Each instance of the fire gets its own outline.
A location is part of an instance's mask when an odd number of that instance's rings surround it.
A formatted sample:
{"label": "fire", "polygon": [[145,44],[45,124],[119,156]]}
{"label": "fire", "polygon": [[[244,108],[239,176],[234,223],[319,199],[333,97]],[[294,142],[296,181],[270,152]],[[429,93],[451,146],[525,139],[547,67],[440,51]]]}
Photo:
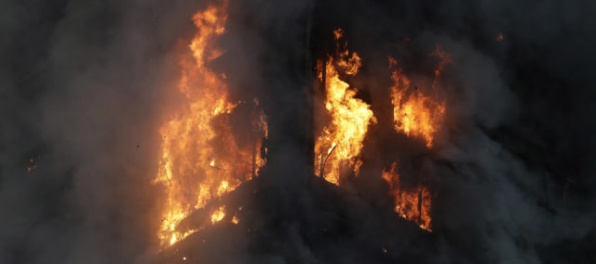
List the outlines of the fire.
{"label": "fire", "polygon": [[[363,146],[363,142],[370,124],[376,124],[376,119],[369,105],[360,99],[356,98],[357,90],[341,79],[341,75],[353,76],[357,74],[361,65],[361,60],[357,53],[351,52],[338,44],[338,50],[336,56],[328,56],[326,63],[320,63],[321,68],[318,74],[319,78],[324,84],[326,94],[325,107],[331,118],[330,122],[323,127],[322,133],[315,142],[315,167],[321,177],[334,184],[339,184],[340,170],[344,164],[349,165],[351,169],[357,173],[362,163],[358,157]],[[334,35],[337,42],[342,38],[343,32],[339,29],[334,31]]]}
{"label": "fire", "polygon": [[416,189],[412,190],[406,190],[402,185],[398,174],[396,170],[397,164],[393,163],[390,170],[383,170],[382,177],[389,185],[391,191],[390,191],[395,200],[395,212],[401,217],[415,223],[422,229],[430,232],[431,230],[430,226],[431,222],[430,210],[431,208],[431,198],[430,193],[425,186],[420,186]]}
{"label": "fire", "polygon": [[[432,54],[441,60],[434,70],[434,79],[430,89],[413,85],[410,80],[397,65],[397,61],[389,57],[389,65],[393,69],[392,76],[393,84],[391,88],[391,97],[393,106],[394,128],[397,132],[403,133],[410,137],[421,138],[428,149],[433,148],[436,134],[444,122],[446,110],[446,103],[439,98],[439,81],[444,69],[445,65],[451,61],[450,56],[438,45]],[[382,176],[389,185],[391,194],[395,200],[395,211],[403,218],[415,222],[423,230],[431,231],[430,225],[431,221],[430,213],[431,203],[431,198],[428,188],[422,185],[413,190],[404,188],[396,170],[397,163],[393,163],[390,170],[383,171]]]}
{"label": "fire", "polygon": [[[205,207],[208,202],[233,190],[240,184],[258,173],[258,168],[264,165],[264,158],[254,149],[260,149],[263,136],[255,137],[256,144],[241,148],[237,143],[230,124],[230,116],[239,104],[230,101],[225,75],[213,72],[206,64],[225,53],[214,46],[214,41],[225,32],[227,15],[225,1],[221,6],[210,6],[194,15],[193,20],[198,30],[189,45],[190,53],[183,55],[181,61],[181,77],[176,90],[186,101],[160,129],[162,140],[158,174],[154,182],[164,186],[167,199],[162,218],[162,223],[158,236],[163,246],[172,245],[198,230],[178,230],[178,224],[194,210]],[[261,134],[266,124],[265,114],[261,110],[258,117],[261,121],[255,134]],[[225,215],[223,208],[211,217],[212,222],[221,220]],[[259,160],[258,164],[254,164],[253,160]]]}
{"label": "fire", "polygon": [[[434,142],[434,138],[436,133],[443,122],[446,109],[445,103],[433,97],[424,94],[423,90],[412,84],[409,79],[397,65],[397,61],[389,57],[390,67],[394,69],[392,75],[393,85],[391,88],[391,97],[393,106],[394,126],[395,130],[406,134],[406,135],[423,139],[427,148],[432,148]],[[438,90],[438,81],[442,73],[445,64],[449,61],[449,57],[443,50],[438,47],[434,54],[442,60],[434,71],[435,79],[429,92],[437,98]]]}
{"label": "fire", "polygon": [[[315,172],[337,186],[347,166],[357,175],[362,162],[360,155],[369,126],[377,122],[369,104],[360,99],[356,98],[357,90],[346,81],[346,77],[357,75],[362,65],[361,59],[357,53],[349,51],[346,46],[339,43],[344,33],[339,29],[333,32],[336,42],[337,51],[335,56],[328,56],[325,61],[317,61],[317,78],[323,83],[326,97],[324,101],[326,112],[331,119],[324,126],[315,143]],[[439,81],[443,73],[446,64],[451,62],[451,57],[438,45],[432,54],[440,60],[433,72],[433,82],[427,87],[417,88],[397,65],[397,60],[389,58],[393,84],[390,90],[393,109],[393,127],[399,133],[404,133],[409,137],[422,139],[428,149],[434,146],[436,134],[443,124],[446,112],[446,103],[440,97]],[[382,172],[383,179],[389,184],[390,194],[394,197],[395,211],[400,217],[413,222],[426,231],[431,231],[430,224],[431,195],[427,187],[423,185],[412,188],[403,186],[396,169],[398,163],[393,163],[390,169]]]}
{"label": "fire", "polygon": [[214,224],[220,221],[224,218],[226,214],[225,213],[225,206],[221,206],[223,207],[220,207],[215,211],[211,214],[211,220],[212,224]]}

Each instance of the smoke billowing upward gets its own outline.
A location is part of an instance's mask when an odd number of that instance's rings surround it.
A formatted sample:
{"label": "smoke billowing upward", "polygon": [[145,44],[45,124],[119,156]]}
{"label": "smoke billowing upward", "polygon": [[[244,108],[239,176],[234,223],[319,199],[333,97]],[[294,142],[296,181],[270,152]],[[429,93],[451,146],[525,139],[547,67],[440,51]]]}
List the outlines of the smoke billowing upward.
{"label": "smoke billowing upward", "polygon": [[[216,41],[225,53],[207,65],[217,73],[225,73],[231,99],[239,103],[229,122],[241,143],[254,98],[259,98],[270,125],[269,156],[261,177],[247,183],[217,202],[239,209],[240,225],[221,225],[189,237],[180,243],[180,251],[193,253],[194,261],[213,263],[395,263],[592,263],[596,261],[596,195],[595,88],[596,4],[590,1],[391,1],[228,1],[227,31]],[[0,132],[0,263],[143,263],[179,261],[178,251],[160,253],[157,234],[164,205],[164,187],[154,183],[159,164],[161,136],[158,129],[171,118],[171,111],[186,102],[171,90],[178,84],[180,56],[195,32],[192,15],[217,1],[60,1],[3,1],[0,10]],[[315,71],[316,62],[335,52],[333,29],[342,28],[348,49],[358,52],[363,62],[359,74],[348,79],[358,90],[356,96],[371,106],[377,120],[364,139],[359,175],[348,176],[337,188],[311,175],[315,134],[322,121],[312,114],[325,110]],[[395,132],[391,90],[391,57],[415,88],[427,93],[436,84],[440,89],[433,95],[447,106],[443,122],[429,150],[424,141]],[[422,231],[393,212],[392,198],[381,174],[395,163],[406,187],[424,183],[432,195],[432,233]],[[434,70],[441,62],[437,46],[450,55],[438,79]]]}

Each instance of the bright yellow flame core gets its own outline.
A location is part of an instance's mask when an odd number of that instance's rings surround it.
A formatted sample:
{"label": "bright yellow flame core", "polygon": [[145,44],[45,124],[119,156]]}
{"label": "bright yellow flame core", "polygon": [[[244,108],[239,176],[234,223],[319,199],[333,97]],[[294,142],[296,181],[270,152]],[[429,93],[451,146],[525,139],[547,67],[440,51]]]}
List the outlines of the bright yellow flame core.
{"label": "bright yellow flame core", "polygon": [[[233,190],[244,181],[250,179],[257,169],[264,164],[264,158],[253,156],[258,153],[251,148],[260,149],[260,138],[253,146],[239,147],[233,134],[229,118],[237,104],[231,103],[228,94],[228,88],[223,75],[214,72],[205,66],[208,62],[224,54],[213,47],[214,40],[225,32],[226,15],[225,5],[220,7],[212,6],[195,14],[192,18],[198,30],[189,46],[192,55],[184,56],[181,60],[182,75],[177,88],[187,103],[182,105],[169,121],[159,129],[163,139],[161,147],[160,167],[155,182],[164,186],[167,199],[162,217],[162,223],[158,236],[163,246],[173,245],[197,230],[178,230],[178,224],[195,209],[202,208],[211,200]],[[266,117],[259,116],[259,125],[266,126]],[[221,219],[226,213],[217,211],[217,216],[211,220]],[[256,169],[253,159],[259,159]],[[260,127],[260,133],[267,128]]]}
{"label": "bright yellow flame core", "polygon": [[[393,107],[394,127],[397,132],[401,132],[409,136],[415,137],[423,139],[427,148],[432,148],[435,136],[444,119],[446,107],[444,102],[426,95],[419,89],[412,87],[411,83],[407,76],[397,67],[397,63],[394,59],[390,58],[390,64],[394,69],[392,75],[393,85],[391,88],[391,96]],[[442,64],[439,68],[435,69],[435,78],[439,78],[442,68]],[[434,83],[433,85],[433,92],[437,91]]]}
{"label": "bright yellow flame core", "polygon": [[432,227],[430,227],[431,221],[430,211],[431,207],[431,195],[426,186],[420,186],[413,190],[406,190],[402,185],[400,181],[399,175],[396,170],[396,163],[393,163],[391,169],[383,171],[382,178],[389,184],[390,192],[394,198],[395,206],[394,211],[401,217],[417,224],[420,228],[430,232]]}
{"label": "bright yellow flame core", "polygon": [[225,213],[225,207],[223,206],[221,207],[220,207],[215,211],[211,214],[211,220],[212,224],[214,224],[220,221],[224,218],[226,214]]}
{"label": "bright yellow flame core", "polygon": [[[356,98],[357,90],[353,88],[351,90],[349,84],[340,78],[340,74],[355,76],[361,66],[361,60],[357,53],[351,53],[347,50],[339,50],[336,58],[329,56],[322,70],[319,74],[319,78],[325,77],[324,83],[326,91],[325,107],[331,118],[330,123],[324,126],[322,133],[315,142],[315,173],[321,172],[326,180],[334,184],[339,184],[341,167],[345,162],[357,173],[362,163],[358,157],[363,146],[363,142],[370,124],[376,123],[376,119],[369,105],[360,99]],[[334,34],[337,41],[343,36],[341,30],[335,30]]]}

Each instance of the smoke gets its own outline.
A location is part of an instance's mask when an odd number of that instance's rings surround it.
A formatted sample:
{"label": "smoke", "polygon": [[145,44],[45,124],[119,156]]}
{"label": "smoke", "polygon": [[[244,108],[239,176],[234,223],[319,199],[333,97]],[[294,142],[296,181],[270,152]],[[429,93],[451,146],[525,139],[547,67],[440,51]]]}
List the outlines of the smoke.
{"label": "smoke", "polygon": [[[430,176],[434,190],[433,209],[433,228],[435,237],[446,250],[445,261],[516,263],[593,263],[594,222],[593,169],[590,161],[594,156],[593,124],[594,110],[589,102],[594,99],[594,92],[588,89],[595,84],[588,72],[596,66],[590,48],[595,40],[593,22],[589,14],[595,10],[592,3],[576,1],[563,4],[552,1],[534,2],[466,2],[435,3],[415,1],[384,3],[368,8],[368,3],[355,1],[333,16],[346,18],[346,14],[356,14],[346,19],[353,36],[355,50],[363,50],[369,59],[379,64],[371,72],[382,72],[382,54],[397,54],[411,73],[424,75],[424,68],[432,63],[432,46],[439,44],[452,56],[452,62],[447,67],[442,87],[447,93],[448,121],[434,152],[420,160],[420,151],[407,147],[399,149],[406,163],[421,163],[405,173]],[[384,88],[377,88],[371,85],[372,100],[383,101]]]}
{"label": "smoke", "polygon": [[[592,1],[393,1],[230,1],[228,33],[220,40],[227,53],[210,66],[227,74],[233,98],[248,102],[259,96],[271,123],[270,156],[262,179],[241,187],[228,198],[229,208],[243,207],[240,227],[224,226],[181,242],[198,259],[232,263],[381,263],[397,261],[431,263],[588,263],[595,262],[595,150],[596,118],[594,82],[596,34],[595,5]],[[153,184],[160,141],[157,128],[167,119],[167,110],[180,101],[166,88],[176,86],[178,52],[193,33],[192,14],[208,3],[193,1],[115,1],[94,2],[66,0],[58,1],[2,1],[0,13],[0,95],[0,263],[141,263],[155,261],[161,188]],[[379,119],[363,152],[369,164],[342,190],[309,177],[309,111],[313,102],[305,88],[312,84],[308,60],[332,51],[331,30],[342,26],[350,48],[362,56],[364,67],[355,82]],[[437,59],[430,55],[437,44],[452,56],[441,83],[448,110],[446,122],[431,153],[425,151],[422,144],[396,134],[381,124],[390,124],[388,90],[391,84],[387,56],[395,57],[406,72],[421,82],[430,81]],[[427,234],[394,215],[379,171],[398,158],[404,175],[427,177],[433,196],[433,234]]]}
{"label": "smoke", "polygon": [[[131,263],[145,253],[156,238],[147,231],[156,229],[159,219],[155,218],[158,188],[150,184],[156,169],[155,158],[159,140],[157,130],[163,108],[169,103],[164,96],[164,87],[170,86],[175,67],[172,50],[177,40],[192,25],[187,18],[193,13],[181,11],[198,7],[183,2],[173,3],[118,1],[91,3],[84,1],[30,1],[24,2],[2,1],[2,34],[2,129],[0,191],[0,237],[0,263]],[[30,158],[35,160],[35,168],[27,173]]]}

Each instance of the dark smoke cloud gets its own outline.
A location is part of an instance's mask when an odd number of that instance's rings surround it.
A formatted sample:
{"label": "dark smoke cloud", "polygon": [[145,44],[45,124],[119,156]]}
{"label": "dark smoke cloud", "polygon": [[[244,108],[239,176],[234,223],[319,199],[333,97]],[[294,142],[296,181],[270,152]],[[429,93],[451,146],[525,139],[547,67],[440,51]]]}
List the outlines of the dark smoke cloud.
{"label": "dark smoke cloud", "polygon": [[[156,168],[155,161],[158,140],[157,128],[161,110],[168,102],[162,94],[165,87],[172,85],[171,77],[175,68],[172,51],[177,41],[192,25],[188,18],[197,5],[181,1],[164,4],[157,1],[108,1],[91,3],[86,1],[2,1],[2,61],[1,120],[2,128],[0,190],[0,263],[131,263],[145,253],[155,239],[147,230],[155,230],[159,220],[154,218],[159,190],[150,184]],[[28,159],[37,158],[37,168],[27,173]]]}
{"label": "dark smoke cloud", "polygon": [[[439,44],[452,55],[453,61],[446,70],[447,79],[443,85],[448,93],[449,122],[433,157],[427,160],[422,170],[429,171],[436,191],[433,203],[433,223],[436,239],[445,242],[450,261],[461,261],[460,257],[470,262],[525,263],[590,263],[594,261],[594,171],[594,101],[593,80],[590,73],[596,65],[591,48],[596,40],[593,14],[595,5],[587,1],[558,2],[554,1],[496,2],[482,2],[462,1],[437,3],[428,1],[399,1],[374,4],[354,1],[337,9],[345,10],[334,15],[344,20],[352,31],[354,45],[382,64],[380,57],[395,53],[415,73],[425,66],[434,45]],[[372,87],[372,93],[387,93],[383,89]],[[405,38],[412,40],[405,45],[400,45]],[[505,38],[501,41],[496,40],[500,32]]]}
{"label": "dark smoke cloud", "polygon": [[[226,226],[189,238],[188,248],[206,261],[230,263],[386,263],[399,261],[421,263],[592,263],[596,261],[595,203],[596,113],[593,73],[596,69],[596,4],[590,1],[352,1],[230,1],[230,29],[220,42],[229,52],[212,65],[228,74],[233,96],[245,101],[260,96],[271,122],[271,157],[263,179],[240,188],[229,200],[247,207],[242,223],[252,232],[243,232]],[[193,33],[192,14],[207,4],[200,1],[93,1],[64,0],[60,1],[3,1],[0,5],[0,128],[0,263],[145,263],[155,260],[154,251],[160,188],[150,183],[155,173],[159,136],[156,129],[165,118],[164,112],[179,101],[163,88],[175,85],[177,52]],[[373,104],[373,110],[388,109],[387,90],[390,84],[387,56],[396,57],[405,70],[423,80],[431,78],[436,59],[429,55],[437,43],[453,56],[442,84],[449,109],[448,120],[433,151],[424,153],[420,144],[383,130],[382,124],[370,131],[375,135],[392,135],[396,148],[371,140],[363,158],[374,161],[342,191],[305,176],[308,153],[308,122],[297,122],[308,117],[309,93],[303,90],[311,84],[309,57],[332,51],[331,29],[344,27],[350,47],[361,54],[365,66],[357,82],[362,97]],[[403,174],[427,176],[433,195],[433,234],[426,234],[392,214],[385,186],[379,178],[380,170],[398,156],[404,165]],[[31,157],[37,166],[28,174]]]}

